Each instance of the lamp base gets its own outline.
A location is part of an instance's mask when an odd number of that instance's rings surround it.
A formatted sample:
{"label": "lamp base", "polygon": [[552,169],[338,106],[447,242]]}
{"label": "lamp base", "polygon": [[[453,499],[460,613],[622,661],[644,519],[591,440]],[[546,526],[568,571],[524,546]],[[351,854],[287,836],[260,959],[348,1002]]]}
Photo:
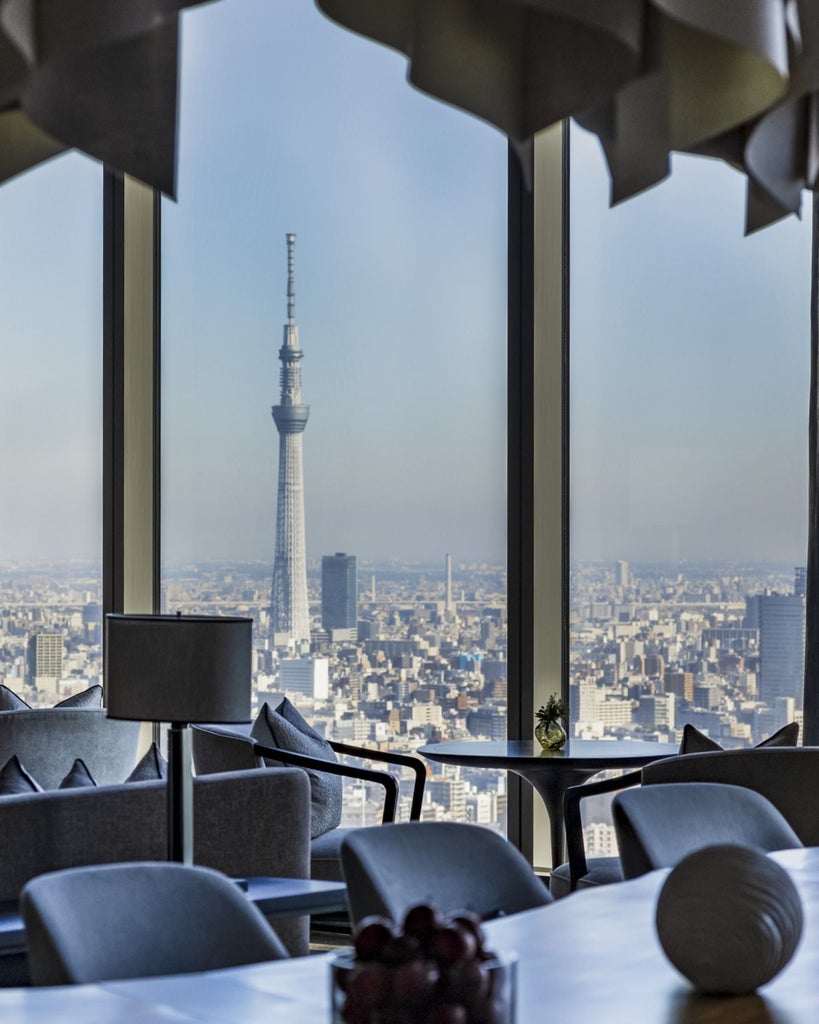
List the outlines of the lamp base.
{"label": "lamp base", "polygon": [[189,865],[193,864],[193,784],[192,771],[191,732],[187,722],[173,722],[170,726],[168,737],[167,824],[168,852],[167,859]]}

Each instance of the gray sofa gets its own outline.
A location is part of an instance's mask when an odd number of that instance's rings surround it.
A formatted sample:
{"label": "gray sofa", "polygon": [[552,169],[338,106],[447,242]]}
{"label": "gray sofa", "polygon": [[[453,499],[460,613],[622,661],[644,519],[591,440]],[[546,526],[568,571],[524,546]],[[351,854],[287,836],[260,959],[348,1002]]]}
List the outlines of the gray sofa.
{"label": "gray sofa", "polygon": [[[143,782],[93,788],[69,789],[0,798],[0,834],[6,838],[0,864],[0,901],[16,900],[24,884],[31,878],[47,871],[82,865],[146,859],[159,860],[166,858],[166,788],[164,782]],[[194,779],[195,861],[236,877],[275,876],[309,878],[309,787],[306,775],[298,769],[282,768],[227,773]],[[308,921],[306,917],[274,921],[275,929],[294,956],[308,953]],[[7,964],[5,984],[22,979],[10,977]],[[71,712],[80,718],[89,712]]]}
{"label": "gray sofa", "polygon": [[140,723],[109,719],[104,709],[72,709],[51,708],[0,712],[0,768],[15,753],[25,768],[44,789],[55,789],[70,769],[75,758],[82,758],[98,785],[122,783],[136,765]]}

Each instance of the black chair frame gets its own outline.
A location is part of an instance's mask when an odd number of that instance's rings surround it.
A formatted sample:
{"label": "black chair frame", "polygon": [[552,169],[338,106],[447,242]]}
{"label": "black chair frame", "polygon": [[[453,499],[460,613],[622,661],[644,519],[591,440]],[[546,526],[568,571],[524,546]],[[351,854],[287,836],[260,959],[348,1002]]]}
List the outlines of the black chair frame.
{"label": "black chair frame", "polygon": [[[253,742],[254,753],[259,757],[272,759],[285,764],[339,776],[359,779],[376,783],[384,788],[384,802],[382,814],[382,824],[395,821],[399,791],[398,781],[388,772],[330,761],[259,743]],[[419,758],[408,755],[365,748],[336,741],[328,741],[334,752],[379,762],[412,768],[415,775],[410,811],[410,821],[420,820],[426,777],[426,767]]]}
{"label": "black chair frame", "polygon": [[642,768],[617,777],[613,777],[572,787],[566,790],[563,801],[567,851],[569,867],[571,891],[575,891],[579,881],[587,874],[588,870],[583,835],[581,801],[590,796],[612,793],[640,784],[642,779]]}

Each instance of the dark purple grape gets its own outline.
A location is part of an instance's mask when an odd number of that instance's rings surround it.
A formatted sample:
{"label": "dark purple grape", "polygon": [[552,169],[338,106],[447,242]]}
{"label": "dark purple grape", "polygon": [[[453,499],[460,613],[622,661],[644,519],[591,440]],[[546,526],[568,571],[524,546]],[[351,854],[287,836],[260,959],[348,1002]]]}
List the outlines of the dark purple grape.
{"label": "dark purple grape", "polygon": [[419,958],[421,954],[419,943],[417,939],[411,936],[398,934],[392,937],[382,948],[380,958],[385,964],[398,965]]}
{"label": "dark purple grape", "polygon": [[354,968],[347,980],[347,1002],[352,1002],[358,1005],[372,1009],[386,1004],[392,996],[393,986],[393,971],[385,965],[377,962],[371,961],[359,964]]}
{"label": "dark purple grape", "polygon": [[455,926],[461,926],[472,932],[476,942],[479,956],[484,951],[485,936],[481,924],[481,920],[480,916],[469,911],[462,911],[452,917],[449,923]]}
{"label": "dark purple grape", "polygon": [[435,963],[427,960],[416,959],[404,963],[393,968],[392,987],[392,995],[396,1007],[407,1006],[416,1007],[429,1002],[435,992],[440,976],[439,969]]}
{"label": "dark purple grape", "polygon": [[490,990],[489,976],[479,960],[461,960],[449,965],[442,976],[441,988],[444,998],[471,1008],[486,998]]}
{"label": "dark purple grape", "polygon": [[348,998],[345,1003],[341,1011],[342,1020],[347,1024],[370,1024],[370,1017],[371,1009],[368,1005],[362,1004],[351,998]]}
{"label": "dark purple grape", "polygon": [[427,1018],[427,1024],[467,1024],[468,1020],[468,1016],[466,1008],[462,1005],[455,1003],[440,1003],[432,1008]]}
{"label": "dark purple grape", "polygon": [[441,913],[435,908],[423,904],[411,908],[406,914],[403,925],[404,934],[417,938],[422,945],[428,943],[437,931],[444,927],[445,923]]}
{"label": "dark purple grape", "polygon": [[391,922],[384,918],[378,917],[366,917],[361,923],[355,937],[354,946],[357,959],[362,961],[381,960],[384,948],[394,939],[395,933]]}
{"label": "dark purple grape", "polygon": [[433,938],[430,948],[432,955],[442,963],[447,964],[463,960],[471,960],[475,958],[478,949],[476,940],[472,932],[460,925],[452,925],[439,930]]}

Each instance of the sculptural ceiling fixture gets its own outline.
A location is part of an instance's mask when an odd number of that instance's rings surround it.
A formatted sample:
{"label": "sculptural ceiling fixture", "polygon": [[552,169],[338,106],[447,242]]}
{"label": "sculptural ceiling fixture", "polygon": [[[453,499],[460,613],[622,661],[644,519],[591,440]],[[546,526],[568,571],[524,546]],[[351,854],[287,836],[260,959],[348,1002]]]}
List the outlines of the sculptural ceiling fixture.
{"label": "sculptural ceiling fixture", "polygon": [[177,76],[179,11],[203,0],[0,0],[0,182],[62,152],[75,147],[167,194],[175,195]]}
{"label": "sculptural ceiling fixture", "polygon": [[617,202],[661,181],[669,172],[672,150],[721,158],[747,175],[746,233],[799,211],[802,188],[816,189],[819,166],[819,4],[809,0],[443,0],[315,0],[319,8],[337,23],[407,54],[409,79],[417,88],[479,116],[502,129],[519,149],[538,131],[570,115],[599,136],[610,169],[612,202]]}

